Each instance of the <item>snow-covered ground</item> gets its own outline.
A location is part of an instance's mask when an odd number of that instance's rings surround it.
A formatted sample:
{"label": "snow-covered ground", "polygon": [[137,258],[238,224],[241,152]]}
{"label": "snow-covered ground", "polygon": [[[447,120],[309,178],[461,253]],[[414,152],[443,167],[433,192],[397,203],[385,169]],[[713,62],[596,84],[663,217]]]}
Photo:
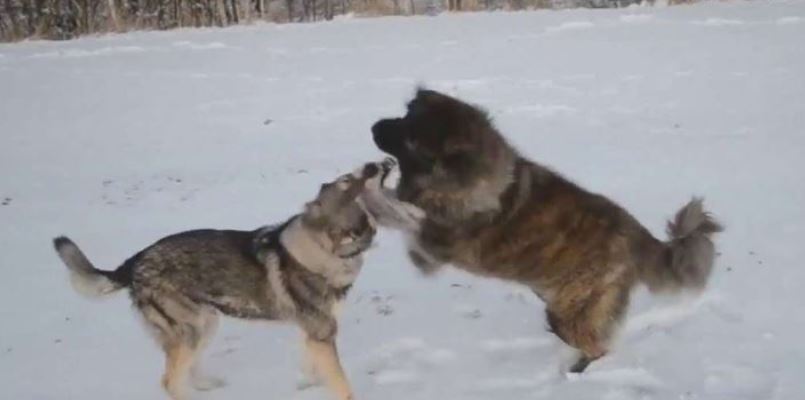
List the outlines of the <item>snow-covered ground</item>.
{"label": "snow-covered ground", "polygon": [[[288,217],[315,193],[320,183],[380,155],[370,141],[369,126],[379,117],[398,114],[418,82],[485,105],[521,151],[623,204],[657,235],[663,236],[663,221],[694,194],[700,194],[729,229],[717,239],[722,253],[709,291],[699,299],[657,299],[639,289],[615,351],[578,378],[559,374],[570,353],[547,331],[541,302],[520,287],[450,271],[430,280],[419,276],[407,261],[399,236],[383,233],[347,303],[339,340],[344,362],[359,400],[571,399],[805,399],[805,264],[805,73],[805,3],[761,1],[674,7],[444,15],[436,17],[357,19],[315,24],[274,25],[114,35],[60,43],[34,42],[0,45],[0,384],[0,398],[20,400],[162,399],[159,383],[163,357],[131,311],[125,293],[94,304],[72,293],[63,267],[51,249],[50,238],[69,233],[100,267],[111,269],[139,249],[168,233],[199,227],[251,228]],[[323,389],[296,391],[298,334],[292,327],[226,320],[205,361],[209,370],[228,379],[229,387],[195,395],[194,399],[321,399]]]}

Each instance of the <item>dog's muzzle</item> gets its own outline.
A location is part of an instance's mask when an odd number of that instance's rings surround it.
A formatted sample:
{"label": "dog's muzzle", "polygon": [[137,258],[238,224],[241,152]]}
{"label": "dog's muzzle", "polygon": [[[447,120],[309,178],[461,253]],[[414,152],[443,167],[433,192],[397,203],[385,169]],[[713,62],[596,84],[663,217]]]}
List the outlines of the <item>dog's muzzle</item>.
{"label": "dog's muzzle", "polygon": [[398,157],[404,149],[404,137],[402,127],[403,120],[399,118],[393,119],[383,119],[375,123],[371,129],[373,135],[373,139],[377,147],[381,150],[387,153]]}

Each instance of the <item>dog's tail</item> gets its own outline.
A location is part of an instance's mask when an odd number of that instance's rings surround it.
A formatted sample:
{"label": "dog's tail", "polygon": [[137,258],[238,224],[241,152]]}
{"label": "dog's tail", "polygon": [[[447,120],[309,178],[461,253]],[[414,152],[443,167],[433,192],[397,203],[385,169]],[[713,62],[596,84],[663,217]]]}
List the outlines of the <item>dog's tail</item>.
{"label": "dog's tail", "polygon": [[53,244],[59,256],[69,269],[71,286],[80,294],[90,298],[97,298],[114,292],[122,288],[130,286],[132,281],[131,268],[128,263],[113,271],[105,271],[97,269],[93,265],[75,243],[66,237],[62,236],[54,239]]}
{"label": "dog's tail", "polygon": [[714,233],[721,232],[723,228],[703,207],[703,199],[694,197],[688,204],[678,211],[674,219],[668,222],[667,230],[669,237],[669,241],[664,243],[662,248],[652,260],[641,265],[641,279],[654,292],[677,292],[684,289],[700,291],[706,286],[713,267],[715,256],[715,247],[711,237]]}

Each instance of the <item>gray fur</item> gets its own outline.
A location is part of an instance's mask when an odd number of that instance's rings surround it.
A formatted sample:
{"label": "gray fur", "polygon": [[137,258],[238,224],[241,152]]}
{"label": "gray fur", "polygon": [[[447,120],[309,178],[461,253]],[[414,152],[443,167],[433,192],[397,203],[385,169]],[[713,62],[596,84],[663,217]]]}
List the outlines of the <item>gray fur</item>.
{"label": "gray fur", "polygon": [[162,239],[133,256],[115,271],[97,270],[73,242],[63,237],[53,240],[57,252],[69,269],[74,286],[82,293],[96,297],[127,287],[135,307],[168,356],[168,367],[163,384],[174,399],[184,398],[181,389],[185,363],[192,363],[212,335],[219,314],[242,318],[294,322],[313,340],[332,343],[338,330],[334,306],[344,298],[360,270],[363,252],[369,249],[375,234],[373,221],[356,198],[374,181],[378,181],[386,167],[368,163],[364,168],[323,186],[315,200],[307,204],[304,212],[282,224],[249,231],[221,230],[199,230],[180,233]]}
{"label": "gray fur", "polygon": [[80,294],[88,298],[97,298],[114,292],[124,287],[123,283],[114,281],[103,271],[96,269],[79,248],[69,239],[65,237],[59,237],[54,240],[54,246],[60,258],[68,267],[71,285]]}

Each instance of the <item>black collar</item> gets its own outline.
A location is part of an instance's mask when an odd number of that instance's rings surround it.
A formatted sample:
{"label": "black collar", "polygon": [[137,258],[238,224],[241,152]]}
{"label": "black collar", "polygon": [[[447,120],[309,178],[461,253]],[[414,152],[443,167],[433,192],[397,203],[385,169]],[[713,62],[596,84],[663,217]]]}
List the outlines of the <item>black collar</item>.
{"label": "black collar", "polygon": [[[252,241],[252,253],[256,260],[262,264],[265,262],[265,257],[268,252],[275,251],[283,259],[291,256],[281,243],[280,238],[282,233],[299,215],[295,215],[279,225],[269,226],[263,227],[255,231]],[[280,264],[284,264],[282,261]]]}

